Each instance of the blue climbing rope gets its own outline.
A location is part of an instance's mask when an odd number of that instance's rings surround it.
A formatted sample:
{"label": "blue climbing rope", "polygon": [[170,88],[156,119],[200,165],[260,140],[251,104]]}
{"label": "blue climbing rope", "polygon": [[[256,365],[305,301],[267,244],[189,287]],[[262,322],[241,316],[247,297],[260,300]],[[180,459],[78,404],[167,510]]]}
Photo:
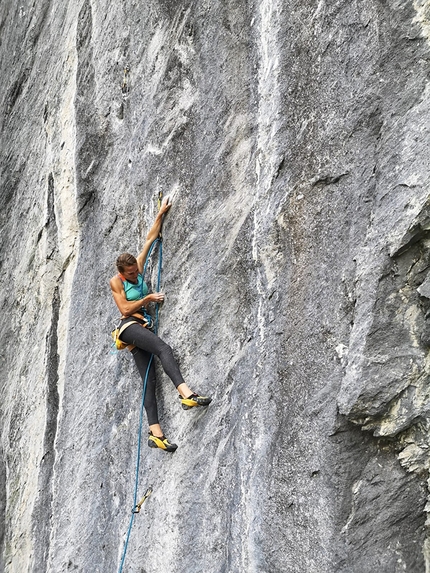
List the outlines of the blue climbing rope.
{"label": "blue climbing rope", "polygon": [[[118,573],[122,573],[128,547],[130,537],[135,515],[139,511],[135,511],[138,506],[137,502],[139,474],[141,455],[142,432],[145,397],[148,377],[153,358],[152,353],[146,371],[144,380],[140,410],[138,435],[137,454],[135,476],[134,496],[133,501],[133,507],[128,529],[120,565]],[[145,263],[143,271],[144,278],[151,254],[157,243],[159,243],[159,255],[156,292],[159,292],[161,280],[162,256],[162,240],[159,236],[151,245]],[[154,333],[158,335],[159,307],[158,302],[156,306],[154,326]],[[144,500],[147,495],[151,488],[145,493]]]}

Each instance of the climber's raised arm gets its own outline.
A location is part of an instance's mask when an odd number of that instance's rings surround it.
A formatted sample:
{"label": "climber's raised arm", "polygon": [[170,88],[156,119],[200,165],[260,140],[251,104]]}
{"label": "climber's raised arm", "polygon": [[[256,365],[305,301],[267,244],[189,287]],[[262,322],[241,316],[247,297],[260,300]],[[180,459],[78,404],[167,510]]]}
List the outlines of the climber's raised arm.
{"label": "climber's raised arm", "polygon": [[170,209],[171,205],[168,198],[163,200],[163,201],[159,211],[157,215],[153,225],[150,230],[147,236],[142,250],[138,256],[136,256],[139,273],[142,273],[147,255],[151,246],[154,240],[158,237],[160,233],[164,215]]}

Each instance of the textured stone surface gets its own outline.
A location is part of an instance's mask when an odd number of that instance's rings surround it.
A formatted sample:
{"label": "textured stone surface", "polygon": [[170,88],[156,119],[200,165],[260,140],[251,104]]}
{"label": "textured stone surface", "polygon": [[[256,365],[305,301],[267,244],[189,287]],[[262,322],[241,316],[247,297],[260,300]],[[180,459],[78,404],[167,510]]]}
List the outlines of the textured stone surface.
{"label": "textured stone surface", "polygon": [[118,252],[137,252],[154,217],[159,190],[174,199],[164,225],[163,290],[167,297],[161,313],[160,333],[173,347],[189,385],[215,397],[207,412],[182,412],[172,385],[159,371],[162,427],[180,449],[172,456],[143,447],[139,489],[152,485],[155,491],[135,520],[124,570],[131,573],[174,572],[361,573],[423,573],[430,565],[426,513],[429,454],[429,325],[429,105],[430,5],[428,1],[299,2],[126,1],[108,6],[95,0],[22,2],[0,4],[1,91],[1,313],[0,572],[105,572],[118,570],[132,503],[141,385],[129,354],[111,354],[109,333],[117,314],[107,286]]}

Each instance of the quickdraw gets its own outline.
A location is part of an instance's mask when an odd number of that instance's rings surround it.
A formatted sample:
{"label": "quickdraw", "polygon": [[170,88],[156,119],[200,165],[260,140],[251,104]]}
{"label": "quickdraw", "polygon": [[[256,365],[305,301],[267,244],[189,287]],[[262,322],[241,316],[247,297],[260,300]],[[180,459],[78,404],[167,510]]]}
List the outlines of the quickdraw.
{"label": "quickdraw", "polygon": [[146,499],[151,495],[153,491],[152,486],[149,486],[141,500],[136,505],[133,511],[134,514],[139,513],[142,506]]}
{"label": "quickdraw", "polygon": [[130,71],[129,65],[124,68],[123,84],[122,82],[121,90],[124,96],[126,96],[127,95],[129,91],[128,80],[128,75]]}

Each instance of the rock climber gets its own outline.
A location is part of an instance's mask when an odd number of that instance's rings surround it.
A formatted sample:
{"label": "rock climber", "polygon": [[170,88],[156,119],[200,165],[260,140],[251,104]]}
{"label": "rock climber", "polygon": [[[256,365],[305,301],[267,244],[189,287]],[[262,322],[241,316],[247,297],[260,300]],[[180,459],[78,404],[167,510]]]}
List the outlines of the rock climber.
{"label": "rock climber", "polygon": [[[115,302],[121,314],[120,339],[129,345],[140,375],[144,381],[151,354],[157,356],[160,360],[165,373],[169,376],[177,389],[184,409],[209,405],[211,398],[198,395],[190,389],[184,380],[170,346],[150,330],[148,323],[149,316],[147,310],[148,306],[152,303],[163,303],[165,294],[159,292],[149,293],[148,288],[143,279],[143,270],[146,258],[153,242],[160,234],[163,218],[171,206],[168,199],[164,199],[154,223],[147,236],[142,250],[137,257],[127,253],[123,253],[117,258],[116,263],[118,274],[111,278],[110,285]],[[156,380],[154,360],[152,360],[148,376],[144,403],[149,425],[148,445],[153,448],[159,448],[172,453],[177,449],[177,445],[169,442],[165,436],[159,423],[156,396]]]}

